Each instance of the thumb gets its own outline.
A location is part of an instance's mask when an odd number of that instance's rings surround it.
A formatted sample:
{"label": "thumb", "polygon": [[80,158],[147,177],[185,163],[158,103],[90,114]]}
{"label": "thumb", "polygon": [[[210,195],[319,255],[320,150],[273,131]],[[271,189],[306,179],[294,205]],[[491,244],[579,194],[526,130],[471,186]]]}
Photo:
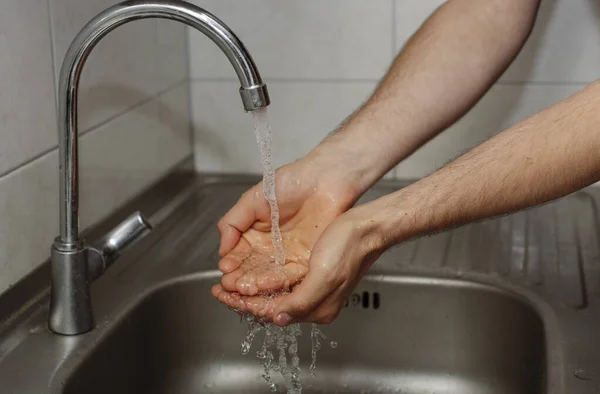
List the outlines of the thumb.
{"label": "thumb", "polygon": [[238,244],[242,234],[250,228],[256,221],[268,216],[265,212],[265,208],[268,209],[268,205],[262,196],[262,187],[259,183],[244,193],[237,202],[221,219],[217,225],[220,235],[220,242],[219,253],[222,258],[228,253]]}
{"label": "thumb", "polygon": [[322,273],[318,274],[314,270],[310,272],[303,281],[298,285],[294,287],[293,291],[280,302],[274,312],[273,322],[282,327],[299,321],[303,318],[309,315],[323,303],[336,289],[339,285],[338,281],[325,280],[327,276]]}

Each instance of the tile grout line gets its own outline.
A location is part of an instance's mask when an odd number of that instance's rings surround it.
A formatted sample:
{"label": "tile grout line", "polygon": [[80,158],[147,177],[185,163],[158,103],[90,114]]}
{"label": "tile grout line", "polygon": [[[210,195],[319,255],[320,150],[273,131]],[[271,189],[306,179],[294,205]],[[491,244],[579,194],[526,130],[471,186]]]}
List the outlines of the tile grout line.
{"label": "tile grout line", "polygon": [[[330,83],[334,84],[343,83],[378,83],[380,79],[360,78],[282,78],[278,77],[272,78],[264,78],[266,83],[272,82],[277,83]],[[507,81],[499,80],[492,86],[546,86],[550,87],[557,86],[586,86],[594,81],[585,82],[587,81]],[[196,77],[194,78],[190,78],[190,82],[238,82],[237,77]]]}
{"label": "tile grout line", "polygon": [[142,106],[165,94],[181,85],[186,82],[186,79],[183,79],[157,92],[152,96],[146,98],[111,116],[104,120],[79,133],[79,137],[81,137],[100,128],[113,121]]}
{"label": "tile grout line", "polygon": [[[143,100],[110,117],[84,131],[80,132],[78,138],[80,138],[104,126],[138,108],[146,104],[179,87],[188,81],[185,78],[160,91],[153,96]],[[58,145],[54,145],[50,148],[46,149],[27,160],[1,173],[0,174],[0,181],[5,177],[32,164],[38,160],[43,158],[58,149]]]}

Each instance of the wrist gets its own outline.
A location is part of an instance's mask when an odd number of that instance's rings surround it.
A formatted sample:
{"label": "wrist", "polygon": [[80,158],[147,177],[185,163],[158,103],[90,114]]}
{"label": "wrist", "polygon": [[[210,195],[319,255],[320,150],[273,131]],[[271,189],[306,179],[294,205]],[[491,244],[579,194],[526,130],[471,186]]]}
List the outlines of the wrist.
{"label": "wrist", "polygon": [[[385,175],[397,162],[391,158],[390,153],[386,151],[387,147],[380,147],[373,135],[369,136],[367,132],[361,125],[357,125],[355,120],[351,119],[348,123],[335,133],[331,135],[311,151],[307,157],[321,165],[320,172],[327,171],[337,178],[342,179],[356,189],[359,196]],[[378,126],[371,124],[371,134]]]}
{"label": "wrist", "polygon": [[355,218],[355,223],[359,223],[365,228],[365,232],[370,234],[370,239],[376,249],[383,251],[393,246],[428,232],[428,227],[431,223],[430,216],[427,212],[423,212],[420,208],[424,202],[413,192],[410,186],[406,188],[367,203],[358,206],[352,209]]}

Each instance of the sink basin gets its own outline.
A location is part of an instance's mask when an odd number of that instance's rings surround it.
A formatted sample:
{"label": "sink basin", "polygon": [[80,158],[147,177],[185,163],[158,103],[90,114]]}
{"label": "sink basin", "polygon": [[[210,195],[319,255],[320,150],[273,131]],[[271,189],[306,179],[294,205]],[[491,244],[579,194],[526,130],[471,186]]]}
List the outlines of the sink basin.
{"label": "sink basin", "polygon": [[[457,280],[378,275],[366,277],[349,300],[348,304],[336,322],[321,329],[328,337],[318,355],[316,378],[307,373],[310,360],[310,326],[305,325],[300,341],[303,393],[390,393],[533,394],[545,392],[546,345],[543,321],[529,305],[516,296],[493,287]],[[262,367],[254,355],[262,340],[262,334],[256,337],[250,355],[241,355],[240,346],[247,329],[238,316],[210,297],[210,288],[220,277],[216,274],[189,276],[171,282],[150,293],[95,345],[66,381],[64,387],[64,394],[96,393],[129,394],[266,393],[270,390],[261,377]],[[329,346],[330,339],[339,343],[335,349]]]}

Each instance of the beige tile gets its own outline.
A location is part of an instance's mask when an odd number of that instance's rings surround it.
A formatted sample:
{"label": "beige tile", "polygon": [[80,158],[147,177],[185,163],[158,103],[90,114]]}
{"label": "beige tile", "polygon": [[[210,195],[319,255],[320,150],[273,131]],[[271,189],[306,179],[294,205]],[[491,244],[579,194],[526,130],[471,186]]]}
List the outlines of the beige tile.
{"label": "beige tile", "polygon": [[[137,103],[154,95],[158,90],[158,77],[157,24],[156,20],[143,20],[129,23],[119,27],[101,40],[91,53],[82,73],[79,102],[80,114],[79,124],[80,131],[85,130],[121,113]],[[57,78],[65,54],[72,41],[83,25],[104,9],[118,2],[117,0],[50,0],[56,74]]]}
{"label": "beige tile", "polygon": [[409,179],[420,178],[429,174],[468,150],[523,119],[569,96],[581,88],[580,86],[535,86],[528,85],[524,86],[494,86],[475,108],[456,124],[441,134],[399,165],[396,174],[398,178]]}
{"label": "beige tile", "polygon": [[[391,0],[366,1],[362,0],[314,0],[292,1],[268,0],[196,0],[195,3],[213,13],[227,24],[239,36],[251,53],[264,78],[328,78],[349,79],[380,78],[391,62],[392,32]],[[214,44],[194,30],[190,36],[191,75],[196,78],[236,77],[227,60]]]}
{"label": "beige tile", "polygon": [[[187,85],[183,85],[162,95],[159,99],[151,101],[81,137],[81,227],[86,227],[108,214],[164,174],[174,165],[191,153],[187,112]],[[0,261],[0,294],[47,258],[51,242],[58,232],[58,160],[56,150],[0,179]]]}
{"label": "beige tile", "polygon": [[[268,111],[273,133],[273,162],[278,166],[291,162],[305,155],[320,142],[344,119],[355,110],[370,93],[375,83],[298,83],[274,82],[269,85],[272,101]],[[254,135],[251,115],[243,112],[237,89],[237,82],[195,82],[192,86],[193,117],[195,136],[195,159],[196,167],[199,171],[257,173],[262,171],[258,149]]]}
{"label": "beige tile", "polygon": [[596,1],[582,0],[542,0],[535,28],[521,53],[501,79],[507,81],[569,82],[590,82],[599,78],[600,60],[600,3]]}
{"label": "beige tile", "polygon": [[56,133],[56,122],[52,68],[51,41],[49,37],[48,10],[46,3],[34,0],[7,0],[2,2],[2,10],[0,14],[0,52],[2,56],[0,63],[0,174],[3,174],[55,145],[57,140]]}

